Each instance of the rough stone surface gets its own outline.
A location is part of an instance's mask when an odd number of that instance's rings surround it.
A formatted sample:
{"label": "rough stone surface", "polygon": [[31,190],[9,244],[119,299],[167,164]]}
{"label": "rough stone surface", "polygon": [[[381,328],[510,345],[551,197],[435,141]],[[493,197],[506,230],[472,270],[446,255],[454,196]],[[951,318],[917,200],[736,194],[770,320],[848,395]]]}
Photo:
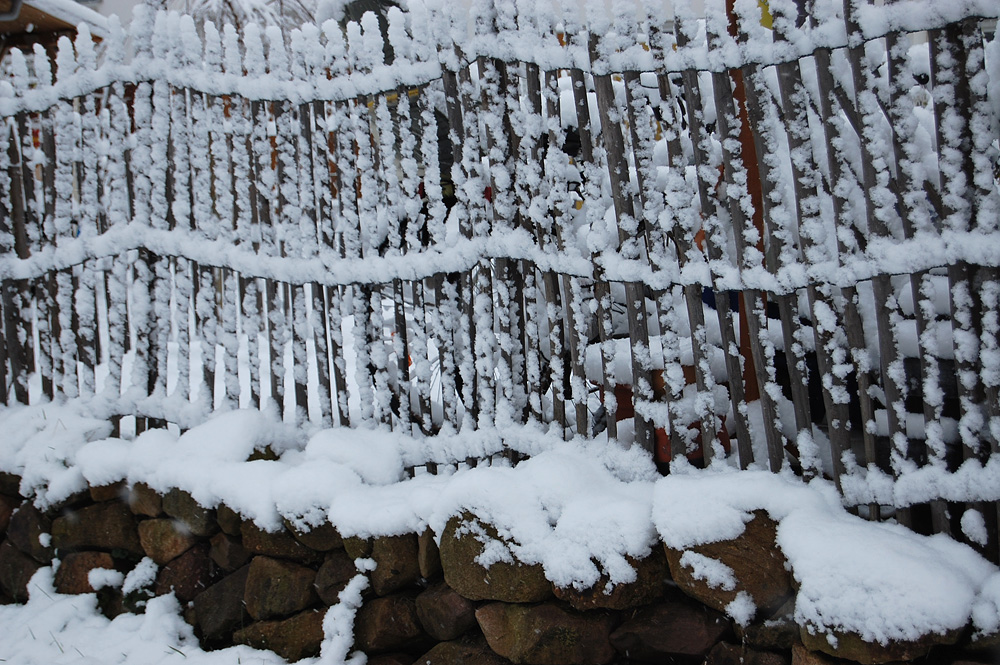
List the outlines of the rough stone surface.
{"label": "rough stone surface", "polygon": [[206,589],[194,599],[195,622],[200,637],[209,645],[226,642],[231,639],[233,632],[250,624],[251,620],[244,604],[244,593],[249,570],[249,566],[245,566]]}
{"label": "rough stone surface", "polygon": [[418,543],[416,534],[375,538],[372,544],[371,558],[376,562],[377,566],[370,574],[371,588],[377,595],[384,596],[414,583],[420,578],[418,559]]}
{"label": "rough stone surface", "polygon": [[620,653],[628,653],[630,658],[647,662],[656,662],[675,657],[704,657],[712,647],[730,632],[729,621],[721,614],[685,599],[680,598],[668,600],[638,611],[635,616],[627,621],[611,634],[610,641]]}
{"label": "rough stone surface", "polygon": [[466,514],[450,518],[441,539],[440,554],[445,579],[449,586],[470,600],[495,600],[514,603],[540,602],[552,596],[552,585],[548,582],[540,565],[529,565],[517,563],[496,562],[487,569],[475,560],[484,551],[480,538],[500,540],[496,531],[490,524],[484,524],[472,516]]}
{"label": "rough stone surface", "polygon": [[183,523],[194,536],[207,537],[212,535],[219,529],[215,517],[215,511],[201,506],[188,492],[175,488],[165,494],[162,499],[162,508],[166,514],[177,519]]}
{"label": "rough stone surface", "polygon": [[664,546],[672,578],[685,593],[714,609],[721,611],[734,600],[738,592],[745,591],[751,595],[760,613],[768,616],[783,605],[792,594],[791,575],[785,568],[786,560],[775,542],[776,524],[764,511],[758,510],[746,525],[743,533],[735,539],[712,543],[691,548],[694,552],[716,560],[729,567],[737,581],[736,588],[728,590],[709,586],[707,582],[694,578],[692,569],[679,563],[684,551]]}
{"label": "rough stone surface", "polygon": [[216,581],[218,575],[217,568],[208,555],[208,544],[202,543],[193,547],[160,569],[155,588],[156,595],[164,595],[172,590],[180,602],[185,603],[192,600]]}
{"label": "rough stone surface", "polygon": [[324,637],[323,622],[325,611],[308,610],[287,619],[279,621],[260,621],[236,632],[233,637],[234,643],[247,645],[260,649],[269,649],[289,661],[295,661],[318,654]]}
{"label": "rough stone surface", "polygon": [[127,492],[126,486],[124,481],[119,481],[111,484],[98,486],[91,486],[89,489],[90,498],[95,502],[101,502],[121,499]]}
{"label": "rough stone surface", "polygon": [[52,521],[30,503],[24,502],[11,516],[7,531],[7,538],[23,553],[41,563],[48,564],[52,558],[52,548],[42,544],[39,538],[44,534],[50,534],[52,527]]}
{"label": "rough stone surface", "polygon": [[21,481],[21,477],[8,472],[0,472],[0,493],[8,496],[17,498],[20,497],[20,493],[19,489]]}
{"label": "rough stone surface", "polygon": [[58,550],[83,550],[88,549],[124,552],[137,558],[142,558],[145,554],[140,541],[134,516],[124,504],[115,502],[106,502],[85,507],[53,520],[52,525],[52,545]]}
{"label": "rough stone surface", "polygon": [[952,631],[943,635],[928,635],[916,641],[892,641],[885,645],[863,640],[860,636],[851,633],[833,632],[835,647],[825,632],[810,633],[807,627],[801,627],[800,634],[803,646],[810,651],[824,653],[830,656],[868,665],[913,660],[927,654],[933,646],[954,644],[962,634],[961,630]]}
{"label": "rough stone surface", "polygon": [[426,579],[430,579],[442,573],[442,568],[439,549],[435,541],[433,532],[429,529],[426,529],[418,535],[418,564],[421,577]]}
{"label": "rough stone surface", "polygon": [[315,581],[315,587],[320,598],[326,605],[333,605],[339,602],[338,594],[345,588],[347,584],[358,572],[353,561],[343,549],[338,549],[327,553],[325,560],[318,570]]}
{"label": "rough stone surface", "polygon": [[42,565],[16,548],[9,540],[5,540],[0,546],[0,591],[15,602],[24,603],[28,600],[27,586],[31,578]]}
{"label": "rough stone surface", "polygon": [[197,538],[190,533],[183,524],[175,520],[163,518],[146,520],[139,523],[138,528],[139,537],[144,551],[155,563],[162,566],[179,556],[192,547],[197,542]]}
{"label": "rough stone surface", "polygon": [[556,598],[567,601],[575,609],[583,611],[602,608],[607,609],[622,610],[635,608],[655,602],[664,596],[666,582],[669,578],[667,562],[662,549],[655,547],[649,556],[639,561],[629,558],[629,562],[636,571],[637,576],[634,582],[617,584],[609,587],[609,579],[604,575],[592,588],[581,591],[571,588],[554,588]]}
{"label": "rough stone surface", "polygon": [[343,539],[343,545],[348,554],[352,559],[365,558],[371,556],[373,543],[371,539],[352,536]]}
{"label": "rough stone surface", "polygon": [[413,646],[413,642],[422,640],[424,635],[417,616],[414,596],[402,593],[369,600],[359,609],[355,619],[355,647],[366,652],[382,652],[393,651]]}
{"label": "rough stone surface", "polygon": [[601,665],[611,662],[616,655],[609,638],[616,622],[614,615],[600,611],[581,613],[565,609],[552,602],[535,605],[520,605],[496,602],[485,605],[476,610],[476,618],[491,649],[498,654],[516,663],[529,663],[533,665]]}
{"label": "rough stone surface", "polygon": [[720,642],[711,650],[704,661],[704,665],[790,665],[791,660],[789,656],[773,652],[759,651],[743,646],[739,646],[723,642]]}
{"label": "rough stone surface", "polygon": [[243,522],[241,529],[243,547],[252,555],[262,555],[277,558],[288,559],[305,563],[317,563],[323,556],[298,542],[289,532],[284,530],[271,533],[258,528],[253,522],[248,520]]}
{"label": "rough stone surface", "polygon": [[214,535],[210,541],[210,557],[220,568],[226,571],[233,571],[247,564],[251,557],[239,540],[230,536],[223,531]]}
{"label": "rough stone surface", "polygon": [[822,653],[810,651],[800,644],[796,644],[792,649],[791,656],[791,665],[849,665],[847,661],[842,660],[828,656]]}
{"label": "rough stone surface", "polygon": [[789,602],[771,618],[761,622],[751,624],[747,626],[735,626],[736,634],[740,642],[756,649],[769,650],[789,650],[795,645],[801,643],[798,624],[793,620],[794,599]]}
{"label": "rough stone surface", "polygon": [[476,624],[475,604],[460,595],[444,583],[439,583],[422,592],[416,599],[416,609],[419,620],[425,631],[435,639],[443,642],[456,639]]}
{"label": "rough stone surface", "polygon": [[218,507],[216,513],[217,522],[221,530],[228,535],[235,537],[241,537],[241,530],[243,519],[239,514],[224,504]]}
{"label": "rough stone surface", "polygon": [[0,534],[7,530],[13,512],[17,509],[21,502],[18,498],[0,494]]}
{"label": "rough stone surface", "polygon": [[97,568],[114,569],[114,562],[110,554],[102,552],[78,552],[68,554],[63,558],[54,577],[54,589],[60,593],[70,595],[89,593],[95,592],[88,580],[89,571]]}
{"label": "rough stone surface", "polygon": [[133,514],[149,517],[157,517],[162,514],[162,499],[160,495],[146,484],[139,482],[131,486],[128,491],[128,505]]}
{"label": "rough stone surface", "polygon": [[312,550],[326,552],[343,547],[343,539],[335,527],[328,522],[315,526],[308,530],[302,530],[295,527],[286,518],[284,522],[286,527],[296,540]]}
{"label": "rough stone surface", "polygon": [[421,665],[504,665],[511,662],[493,652],[483,638],[479,638],[445,642],[439,643],[415,662]]}
{"label": "rough stone surface", "polygon": [[370,657],[367,661],[367,665],[411,665],[415,662],[413,657],[403,653],[390,653],[388,654],[381,654]]}
{"label": "rough stone surface", "polygon": [[296,563],[258,555],[250,562],[244,597],[248,612],[256,621],[291,615],[315,604],[318,600],[314,587],[316,572],[311,569]]}

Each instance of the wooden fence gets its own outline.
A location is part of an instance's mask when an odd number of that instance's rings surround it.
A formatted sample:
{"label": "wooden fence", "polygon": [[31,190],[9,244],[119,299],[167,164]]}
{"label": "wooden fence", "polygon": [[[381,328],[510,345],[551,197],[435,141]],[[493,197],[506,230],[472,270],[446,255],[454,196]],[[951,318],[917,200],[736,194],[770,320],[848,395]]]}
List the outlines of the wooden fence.
{"label": "wooden fence", "polygon": [[846,501],[874,518],[891,513],[901,522],[979,540],[983,523],[996,539],[1000,421],[1000,205],[994,173],[1000,81],[989,79],[986,52],[996,72],[995,3],[906,1],[876,6],[855,0],[802,2],[738,0],[730,11],[710,1],[706,16],[668,15],[627,2],[560,13],[545,3],[476,3],[468,15],[420,3],[344,26],[333,22],[292,32],[199,28],[187,17],[138,11],[127,36],[114,29],[99,59],[88,34],[60,42],[55,64],[42,52],[6,56],[0,103],[6,148],[0,156],[1,399],[7,403],[85,397],[112,414],[191,424],[208,413],[241,405],[327,425],[377,424],[417,435],[466,433],[533,423],[565,437],[607,435],[644,446],[664,465],[682,455],[702,464],[718,457],[834,478]]}

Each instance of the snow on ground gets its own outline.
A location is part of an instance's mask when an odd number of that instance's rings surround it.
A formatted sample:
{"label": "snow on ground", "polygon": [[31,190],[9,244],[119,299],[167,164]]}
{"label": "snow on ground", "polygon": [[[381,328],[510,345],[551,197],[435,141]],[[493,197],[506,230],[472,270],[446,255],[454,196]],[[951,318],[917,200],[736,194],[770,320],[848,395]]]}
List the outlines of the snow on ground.
{"label": "snow on ground", "polygon": [[[542,564],[549,578],[560,585],[592,586],[603,572],[616,582],[634,579],[626,556],[643,557],[660,539],[674,546],[688,546],[739,536],[754,510],[763,509],[779,522],[778,539],[798,583],[796,619],[819,628],[853,631],[873,640],[906,639],[963,626],[972,618],[977,630],[989,633],[1000,628],[1000,572],[968,547],[943,536],[922,537],[894,524],[870,523],[846,513],[832,484],[819,480],[806,485],[793,476],[757,470],[739,472],[722,465],[703,471],[687,468],[662,479],[645,454],[606,443],[566,442],[531,429],[470,435],[471,449],[489,450],[500,437],[518,435],[518,446],[534,455],[514,468],[505,462],[407,477],[404,468],[421,460],[466,457],[458,436],[419,440],[375,429],[332,429],[309,433],[271,422],[254,410],[223,413],[181,435],[163,430],[145,432],[132,441],[109,438],[110,426],[89,416],[85,403],[0,409],[0,469],[22,475],[22,491],[42,506],[55,503],[90,484],[142,481],[159,490],[182,487],[206,506],[229,505],[265,528],[277,528],[282,517],[307,525],[329,519],[345,535],[392,535],[431,527],[439,534],[450,516],[469,510],[495,525],[510,546],[491,548],[487,555],[498,561],[513,555],[526,562]],[[63,597],[51,590],[51,569],[45,568],[32,581],[30,603],[0,609],[0,660],[23,663],[186,663],[281,662],[274,655],[241,648],[202,653],[171,597],[151,601],[147,616],[121,616],[110,622],[97,614],[95,596]],[[360,574],[326,618],[327,644],[316,662],[341,664],[350,653],[350,625],[366,579]],[[270,445],[279,459],[245,462],[252,451]]]}

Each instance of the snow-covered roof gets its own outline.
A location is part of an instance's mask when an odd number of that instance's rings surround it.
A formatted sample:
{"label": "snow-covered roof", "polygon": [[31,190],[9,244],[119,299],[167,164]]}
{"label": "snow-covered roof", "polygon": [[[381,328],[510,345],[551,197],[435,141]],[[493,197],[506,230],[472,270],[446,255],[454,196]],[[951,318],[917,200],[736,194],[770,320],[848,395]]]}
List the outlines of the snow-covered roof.
{"label": "snow-covered roof", "polygon": [[107,37],[108,33],[107,18],[73,0],[26,0],[25,4],[30,5],[56,18],[75,26],[85,22],[89,25],[91,33],[96,36],[103,38]]}

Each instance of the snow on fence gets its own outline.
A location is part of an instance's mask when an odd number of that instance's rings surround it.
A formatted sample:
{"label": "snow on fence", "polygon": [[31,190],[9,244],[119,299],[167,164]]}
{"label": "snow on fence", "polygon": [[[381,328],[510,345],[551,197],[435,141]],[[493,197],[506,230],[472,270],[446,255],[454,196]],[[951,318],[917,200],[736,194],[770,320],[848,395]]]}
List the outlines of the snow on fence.
{"label": "snow on fence", "polygon": [[74,44],[63,37],[53,64],[44,51],[8,54],[0,96],[5,148],[0,156],[1,401],[88,397],[109,415],[191,424],[215,409],[258,407],[324,425],[376,424],[414,434],[467,432],[535,422],[567,437],[606,435],[642,444],[665,464],[681,455],[704,462],[719,457],[834,478],[848,503],[942,532],[958,528],[947,502],[971,502],[995,532],[1000,430],[1000,204],[994,174],[1000,82],[995,2],[813,2],[737,0],[732,12],[711,1],[703,17],[622,2],[613,7],[477,2],[469,12],[419,2],[353,23],[305,27],[288,35],[250,25],[243,34],[140,8],[127,35],[113,27],[100,58],[84,28]]}

